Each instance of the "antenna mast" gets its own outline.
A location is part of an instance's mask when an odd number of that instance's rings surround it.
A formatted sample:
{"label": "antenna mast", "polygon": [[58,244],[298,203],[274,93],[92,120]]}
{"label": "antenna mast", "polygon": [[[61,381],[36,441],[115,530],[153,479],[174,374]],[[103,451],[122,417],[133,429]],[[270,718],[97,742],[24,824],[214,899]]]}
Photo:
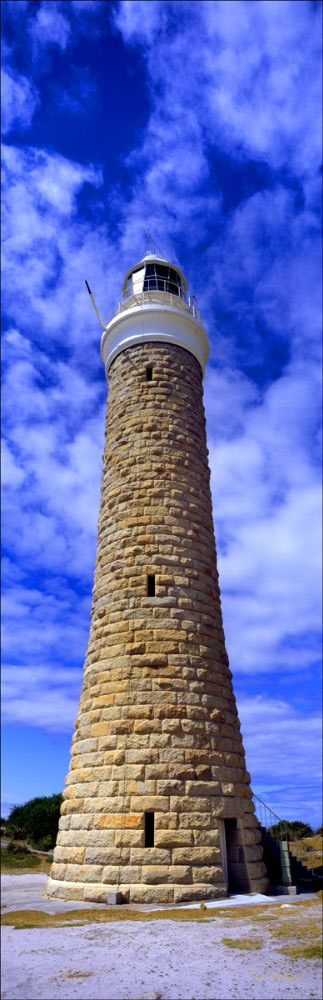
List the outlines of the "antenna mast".
{"label": "antenna mast", "polygon": [[103,321],[97,306],[92,292],[88,283],[86,279],[85,278],[85,283],[91,300],[100,324],[103,330],[105,329],[105,325]]}

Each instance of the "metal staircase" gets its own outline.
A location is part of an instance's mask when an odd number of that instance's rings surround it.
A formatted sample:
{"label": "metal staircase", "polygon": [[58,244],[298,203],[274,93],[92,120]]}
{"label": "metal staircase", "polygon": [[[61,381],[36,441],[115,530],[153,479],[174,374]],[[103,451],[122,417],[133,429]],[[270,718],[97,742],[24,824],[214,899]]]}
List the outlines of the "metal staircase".
{"label": "metal staircase", "polygon": [[264,858],[270,883],[270,891],[286,893],[313,892],[317,891],[323,887],[323,875],[305,866],[293,853],[286,834],[273,829],[281,820],[267,804],[254,793],[253,798],[255,813],[258,819],[262,836],[262,843],[264,854]]}

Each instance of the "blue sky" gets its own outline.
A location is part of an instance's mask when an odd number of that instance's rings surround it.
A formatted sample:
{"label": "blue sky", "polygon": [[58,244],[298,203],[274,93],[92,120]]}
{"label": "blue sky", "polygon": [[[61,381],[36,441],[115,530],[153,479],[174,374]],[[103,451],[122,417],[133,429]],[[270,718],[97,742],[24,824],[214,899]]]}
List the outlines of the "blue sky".
{"label": "blue sky", "polygon": [[5,270],[3,340],[3,537],[4,699],[2,812],[34,795],[60,791],[65,776],[87,638],[96,541],[106,388],[99,352],[100,331],[83,283],[87,277],[105,320],[112,317],[124,272],[145,253],[147,224],[163,254],[183,266],[209,332],[211,352],[204,386],[225,631],[253,789],[280,815],[319,824],[320,705],[320,239],[320,4],[301,0],[206,0],[150,0],[115,3],[98,0],[17,0],[3,4],[3,125],[4,129],[3,262]]}

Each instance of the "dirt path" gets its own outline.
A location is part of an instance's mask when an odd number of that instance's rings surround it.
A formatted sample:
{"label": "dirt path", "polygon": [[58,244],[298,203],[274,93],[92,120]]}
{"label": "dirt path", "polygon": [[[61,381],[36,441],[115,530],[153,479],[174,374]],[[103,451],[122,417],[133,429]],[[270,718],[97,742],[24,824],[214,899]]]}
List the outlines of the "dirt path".
{"label": "dirt path", "polygon": [[[262,947],[260,951],[246,952],[226,947],[221,941],[228,936],[241,938],[242,929],[223,920],[213,919],[209,923],[201,924],[162,922],[153,921],[148,925],[129,922],[125,924],[93,924],[82,927],[66,927],[20,930],[9,927],[3,928],[3,1000],[131,1000],[135,998],[157,1000],[273,1000],[317,1000],[321,997],[320,962],[301,959],[292,959],[277,952],[281,942],[272,942],[269,932],[261,928]],[[259,928],[252,932],[249,924],[247,931],[259,935]]]}
{"label": "dirt path", "polygon": [[175,912],[171,920],[169,912],[147,912],[148,908],[138,907],[136,913],[123,913],[99,906],[89,909],[85,904],[73,905],[74,914],[68,914],[72,904],[44,899],[45,878],[41,874],[16,877],[8,876],[3,879],[3,918],[2,941],[3,961],[2,966],[3,1000],[108,1000],[322,1000],[319,960],[282,954],[280,948],[310,946],[317,941],[320,927],[320,905],[317,897],[279,900],[244,898],[244,906],[234,899],[222,902],[225,909]]}

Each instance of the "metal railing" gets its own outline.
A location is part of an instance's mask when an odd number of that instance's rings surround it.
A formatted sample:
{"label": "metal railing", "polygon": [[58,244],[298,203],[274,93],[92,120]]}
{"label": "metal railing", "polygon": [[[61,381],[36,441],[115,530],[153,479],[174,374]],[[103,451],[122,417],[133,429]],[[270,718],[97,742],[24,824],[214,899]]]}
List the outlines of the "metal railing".
{"label": "metal railing", "polygon": [[[280,818],[260,797],[255,794],[252,795],[256,816],[261,826],[266,830],[270,832],[272,827],[278,823],[282,823]],[[287,840],[286,835],[282,832],[275,832],[274,835],[278,840]]]}
{"label": "metal railing", "polygon": [[[131,288],[126,289],[122,294],[122,297],[117,304],[116,311],[121,312],[133,305],[142,305],[148,301],[165,301],[166,296],[169,304],[188,309],[197,320],[200,321],[200,314],[196,302],[195,296],[188,296],[181,286],[176,286],[175,283],[165,279],[155,278],[146,278],[144,282],[144,286],[143,290],[137,293]],[[176,287],[177,291],[173,291]]]}

